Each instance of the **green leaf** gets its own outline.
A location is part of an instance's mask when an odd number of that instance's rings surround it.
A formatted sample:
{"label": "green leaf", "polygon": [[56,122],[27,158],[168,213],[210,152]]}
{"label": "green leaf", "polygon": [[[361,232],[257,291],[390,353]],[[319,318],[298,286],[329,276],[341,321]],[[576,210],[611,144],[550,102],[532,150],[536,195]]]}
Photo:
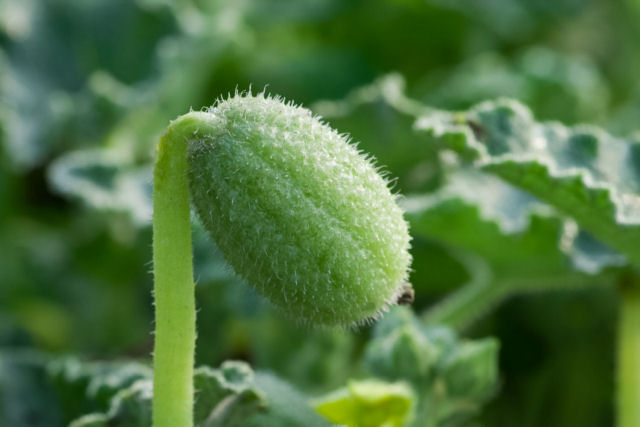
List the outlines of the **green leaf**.
{"label": "green leaf", "polygon": [[365,349],[365,366],[371,373],[388,381],[404,381],[410,384],[417,398],[415,426],[445,426],[454,419],[458,422],[469,421],[495,393],[498,383],[498,341],[492,338],[476,340],[460,340],[451,329],[440,326],[425,326],[406,308],[396,307],[376,325],[373,337]]}
{"label": "green leaf", "polygon": [[399,427],[407,425],[410,419],[414,400],[412,390],[405,383],[389,383],[370,379],[357,381],[353,380],[349,381],[345,387],[315,401],[314,406],[318,412],[334,423],[343,424],[350,427]]}
{"label": "green leaf", "polygon": [[151,217],[151,168],[146,166],[135,166],[122,152],[113,150],[88,150],[72,152],[56,160],[49,169],[49,181],[56,191],[64,195],[81,200],[89,206],[95,209],[129,214],[135,224],[149,224]]}
{"label": "green leaf", "polygon": [[578,231],[574,223],[565,219],[554,210],[534,197],[488,174],[466,168],[459,168],[449,175],[447,184],[435,193],[405,199],[404,206],[413,233],[433,239],[450,248],[467,266],[472,278],[469,284],[452,294],[440,304],[426,313],[427,321],[435,323],[442,322],[459,329],[464,328],[507,296],[520,292],[581,287],[596,283],[611,283],[610,277],[600,274],[606,268],[625,264],[624,260],[587,234]]}
{"label": "green leaf", "polygon": [[57,359],[48,363],[46,368],[49,379],[59,398],[60,404],[69,419],[90,411],[105,410],[113,405],[112,401],[117,394],[141,380],[151,379],[152,373],[150,367],[137,362],[83,362],[74,357]]}
{"label": "green leaf", "polygon": [[[402,323],[390,326],[394,323],[393,319],[399,311],[394,309],[376,328],[374,338],[367,346],[366,361],[370,370],[386,378],[399,378],[419,383],[430,380],[436,367],[437,362],[442,356],[443,349],[422,333],[422,328],[414,318],[404,319]],[[392,320],[387,320],[388,316]]]}
{"label": "green leaf", "polygon": [[254,412],[266,409],[265,395],[254,387],[254,373],[246,363],[240,362],[228,361],[223,363],[218,371],[207,367],[200,367],[194,373],[194,386],[197,391],[194,412],[195,423],[207,427],[234,425],[241,425],[244,420]]}
{"label": "green leaf", "polygon": [[[64,147],[77,146],[97,137],[112,120],[102,109],[100,103],[88,90],[90,76],[98,70],[104,70],[126,84],[145,82],[157,62],[157,47],[161,39],[175,32],[173,20],[164,10],[143,8],[136,2],[116,2],[100,0],[84,5],[71,2],[46,2],[9,0],[3,2],[0,29],[3,33],[2,46],[7,51],[6,58],[0,53],[0,97],[2,101],[0,119],[0,138],[15,168],[29,168],[42,164],[49,156],[57,154]],[[146,29],[144,33],[131,37],[142,25]],[[93,46],[94,54],[87,55],[86,46]]]}
{"label": "green leaf", "polygon": [[[235,361],[226,361],[217,370],[202,366],[194,371],[194,384],[196,391],[194,414],[195,425],[201,427],[249,427],[293,426],[328,427],[327,423],[311,408],[305,396],[283,381],[268,373],[255,373],[247,363]],[[98,395],[111,398],[104,410],[92,412],[75,419],[71,425],[75,427],[100,427],[104,426],[147,427],[151,425],[152,380],[146,371],[143,377],[134,381],[135,375],[126,374],[131,371],[130,365],[88,364],[82,365],[64,360],[53,362],[55,376],[63,386],[58,388],[75,389],[75,394],[68,393],[61,395],[62,399],[77,400],[76,407],[88,399],[95,409],[95,391],[103,390]]]}
{"label": "green leaf", "polygon": [[130,386],[118,392],[113,398],[108,413],[94,413],[83,416],[71,423],[69,427],[146,427],[151,426],[151,406],[153,390],[153,384],[151,379],[147,379],[137,381]]}
{"label": "green leaf", "polygon": [[527,193],[488,174],[462,167],[449,175],[447,184],[435,193],[407,198],[403,204],[414,233],[423,234],[444,244],[469,251],[482,256],[491,265],[493,274],[515,275],[524,277],[539,274],[571,271],[571,258],[574,250],[582,251],[581,257],[586,258],[592,251],[594,258],[592,267],[573,265],[579,270],[590,273],[596,273],[611,264],[622,264],[623,260],[584,233],[580,233],[573,224],[544,203]]}
{"label": "green leaf", "polygon": [[575,219],[579,226],[588,231],[605,244],[625,255],[634,265],[640,265],[640,197],[640,145],[638,141],[616,138],[597,128],[588,126],[567,127],[558,123],[540,123],[535,121],[526,107],[514,101],[500,100],[480,104],[465,112],[453,114],[441,113],[437,116],[426,117],[417,121],[416,128],[429,134],[466,158],[471,159],[483,170],[497,176],[534,195]]}
{"label": "green leaf", "polygon": [[443,365],[442,376],[449,395],[462,399],[476,399],[481,400],[493,393],[496,387],[496,379],[498,375],[496,362],[498,354],[499,344],[495,339],[486,339],[484,340],[462,342],[453,352]]}
{"label": "green leaf", "polygon": [[82,362],[73,357],[55,358],[41,353],[22,351],[7,351],[0,352],[0,424],[14,426],[64,426],[84,413],[102,414],[83,418],[83,422],[92,422],[85,425],[105,425],[97,422],[108,418],[108,414],[114,413],[123,414],[123,420],[131,423],[118,425],[149,425],[144,423],[146,409],[139,407],[145,404],[142,395],[150,397],[141,384],[150,383],[151,370],[148,366],[135,362]]}
{"label": "green leaf", "polygon": [[267,366],[281,377],[290,379],[298,386],[309,392],[321,392],[341,386],[352,371],[354,349],[357,337],[342,329],[313,329],[301,328],[297,325],[274,316],[272,312],[262,310],[262,314],[255,317],[247,327],[252,345],[251,358],[257,366]]}
{"label": "green leaf", "polygon": [[310,405],[307,398],[302,393],[286,382],[271,374],[266,372],[257,372],[255,376],[255,383],[258,389],[262,391],[266,397],[267,407],[266,411],[262,412],[257,412],[248,417],[244,422],[236,427],[295,427],[299,426],[318,427],[328,427],[329,425],[321,416],[316,413]]}

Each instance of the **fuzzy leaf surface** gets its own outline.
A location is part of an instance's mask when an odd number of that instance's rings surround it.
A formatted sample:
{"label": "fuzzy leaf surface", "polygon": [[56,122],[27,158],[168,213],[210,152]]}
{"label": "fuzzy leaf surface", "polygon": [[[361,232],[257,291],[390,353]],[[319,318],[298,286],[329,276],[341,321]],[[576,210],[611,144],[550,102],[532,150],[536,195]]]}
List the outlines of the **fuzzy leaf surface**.
{"label": "fuzzy leaf surface", "polygon": [[623,254],[635,265],[640,265],[640,250],[637,244],[640,238],[640,144],[636,140],[616,138],[598,128],[590,126],[567,127],[561,124],[536,122],[528,109],[517,101],[500,100],[482,103],[462,113],[440,113],[419,119],[416,126],[467,159],[472,159],[483,170],[497,176],[534,195],[575,219],[579,226],[588,231],[601,241]]}
{"label": "fuzzy leaf surface", "polygon": [[[299,425],[324,427],[329,425],[308,405],[307,398],[287,383],[270,374],[264,373],[255,373],[245,362],[228,361],[223,363],[219,369],[200,367],[194,372],[194,384],[196,391],[196,401],[194,411],[194,422],[197,427],[238,426],[264,427],[279,426],[299,426]],[[77,419],[72,423],[72,427],[103,427],[110,426],[147,427],[151,425],[152,379],[146,378],[134,382],[130,386],[120,389],[112,398],[107,411],[88,414]]]}
{"label": "fuzzy leaf surface", "polygon": [[576,227],[575,223],[562,217],[556,211],[533,196],[491,175],[472,169],[460,168],[449,174],[447,184],[435,193],[405,199],[404,205],[413,233],[436,241],[452,250],[460,259],[465,260],[471,277],[470,282],[425,314],[427,320],[435,323],[442,322],[461,330],[505,298],[514,293],[580,287],[596,283],[609,283],[608,269],[625,264],[624,258]]}
{"label": "fuzzy leaf surface", "polygon": [[461,340],[451,329],[440,326],[426,326],[416,318],[410,310],[402,307],[396,307],[376,325],[372,339],[365,348],[365,365],[372,374],[389,381],[404,381],[408,383],[417,397],[414,422],[410,425],[421,426],[436,426],[463,425],[471,420],[494,394],[498,385],[498,358],[499,342],[493,338],[474,340]]}

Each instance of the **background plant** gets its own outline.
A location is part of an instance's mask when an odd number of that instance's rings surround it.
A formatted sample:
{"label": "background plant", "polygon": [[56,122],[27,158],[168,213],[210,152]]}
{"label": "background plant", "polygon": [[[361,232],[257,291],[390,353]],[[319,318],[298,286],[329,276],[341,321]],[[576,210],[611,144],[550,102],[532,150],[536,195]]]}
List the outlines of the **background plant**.
{"label": "background plant", "polygon": [[[1,1],[0,114],[2,132],[0,182],[0,334],[4,355],[19,346],[55,354],[76,353],[83,359],[148,358],[152,344],[148,331],[152,317],[149,266],[150,162],[154,143],[170,119],[189,109],[210,105],[214,98],[238,88],[263,87],[309,106],[379,159],[415,211],[412,283],[417,287],[417,314],[468,282],[514,284],[526,274],[538,280],[523,287],[527,292],[499,292],[503,305],[491,300],[470,319],[460,319],[464,336],[476,338],[492,335],[499,339],[501,388],[479,417],[487,425],[540,425],[582,425],[611,425],[613,417],[615,338],[618,298],[616,287],[626,268],[617,253],[602,248],[597,236],[586,234],[571,212],[558,213],[550,203],[521,196],[526,193],[499,177],[466,165],[470,157],[450,155],[426,129],[415,131],[412,125],[431,108],[464,110],[485,99],[507,96],[527,104],[537,121],[559,120],[568,125],[584,122],[598,125],[627,142],[638,127],[638,8],[635,2],[492,2],[479,9],[462,2],[418,1],[334,2],[202,2],[173,5],[160,1],[116,2],[39,2]],[[345,378],[358,376],[358,362],[370,332],[304,331],[290,326],[233,276],[200,230],[194,231],[198,307],[200,340],[217,346],[199,346],[197,362],[215,367],[228,358],[248,360],[255,369],[269,368],[316,397],[345,386]],[[31,425],[38,425],[36,414],[55,414],[57,398],[49,391],[34,399],[8,398],[46,387],[29,387],[45,376],[10,365],[2,374],[2,418],[31,413]],[[537,293],[547,272],[582,290]],[[439,232],[453,212],[464,230],[483,228],[482,239],[470,239],[473,234]],[[502,200],[519,208],[514,211],[490,209]],[[466,126],[464,117],[445,118],[442,124]],[[490,187],[497,199],[477,196]],[[482,178],[485,186],[468,187]]]}

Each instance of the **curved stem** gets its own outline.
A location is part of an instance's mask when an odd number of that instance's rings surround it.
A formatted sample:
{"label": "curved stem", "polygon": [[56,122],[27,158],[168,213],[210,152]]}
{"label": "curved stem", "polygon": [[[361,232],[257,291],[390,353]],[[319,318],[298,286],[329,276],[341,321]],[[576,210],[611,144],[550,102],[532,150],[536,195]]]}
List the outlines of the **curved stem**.
{"label": "curved stem", "polygon": [[193,423],[193,367],[196,332],[195,323],[196,318],[193,274],[189,195],[187,177],[187,157],[188,139],[198,128],[201,113],[190,113],[175,120],[159,141],[154,171],[153,206],[153,260],[155,307],[154,379],[153,397],[153,424],[157,427],[190,427]]}
{"label": "curved stem", "polygon": [[479,317],[488,311],[505,297],[507,289],[492,282],[492,276],[489,266],[481,258],[461,252],[456,252],[456,257],[462,261],[470,274],[471,281],[425,312],[422,317],[426,324],[445,324],[459,331],[463,330]]}
{"label": "curved stem", "polygon": [[461,332],[468,327],[476,320],[509,297],[516,294],[539,292],[563,289],[577,289],[595,286],[609,285],[615,283],[617,275],[613,273],[603,273],[596,275],[587,275],[575,273],[554,275],[542,275],[507,277],[494,277],[489,265],[480,257],[460,251],[455,251],[455,257],[462,261],[472,280],[445,298],[433,307],[425,311],[421,318],[427,324],[445,324]]}
{"label": "curved stem", "polygon": [[476,320],[496,305],[500,303],[508,294],[508,289],[500,286],[490,285],[483,283],[469,283],[458,290],[424,314],[423,319],[426,324],[445,324],[458,331],[463,331],[468,327]]}
{"label": "curved stem", "polygon": [[640,426],[640,290],[635,283],[621,286],[621,305],[618,323],[618,360],[617,375],[618,379],[617,408],[617,427],[630,427]]}

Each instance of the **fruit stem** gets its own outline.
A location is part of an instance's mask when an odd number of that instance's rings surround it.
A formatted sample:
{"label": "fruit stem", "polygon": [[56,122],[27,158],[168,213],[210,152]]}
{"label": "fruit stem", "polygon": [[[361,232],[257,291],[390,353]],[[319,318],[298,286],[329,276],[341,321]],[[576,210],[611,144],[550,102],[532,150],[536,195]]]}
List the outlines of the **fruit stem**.
{"label": "fruit stem", "polygon": [[617,427],[632,427],[640,426],[640,290],[637,283],[620,285],[621,304],[618,322],[618,362],[617,374],[618,378],[617,405]]}
{"label": "fruit stem", "polygon": [[158,427],[190,427],[193,423],[193,370],[196,330],[195,293],[193,275],[190,217],[190,202],[187,178],[188,164],[187,158],[188,138],[195,133],[201,121],[199,117],[202,113],[189,113],[173,121],[159,142],[154,170],[153,199],[153,260],[155,311],[154,375],[153,398],[153,426]]}

